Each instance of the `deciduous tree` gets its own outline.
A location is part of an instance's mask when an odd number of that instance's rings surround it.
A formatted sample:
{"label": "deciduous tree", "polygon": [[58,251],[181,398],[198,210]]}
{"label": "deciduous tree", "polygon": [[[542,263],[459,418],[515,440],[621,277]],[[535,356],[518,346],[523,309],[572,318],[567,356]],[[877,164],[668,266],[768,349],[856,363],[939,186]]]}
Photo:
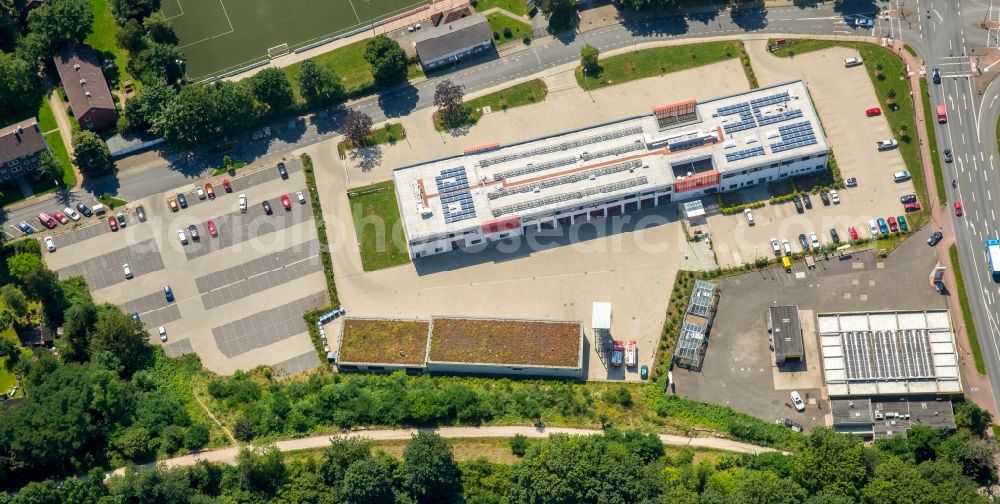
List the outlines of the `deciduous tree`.
{"label": "deciduous tree", "polygon": [[589,44],[585,44],[581,49],[581,65],[585,74],[586,73],[592,75],[596,73],[599,68],[599,50],[595,47]]}
{"label": "deciduous tree", "polygon": [[128,20],[141,20],[160,9],[160,0],[110,0],[110,6],[119,24],[123,24]]}
{"label": "deciduous tree", "polygon": [[103,175],[114,171],[114,163],[108,146],[95,132],[83,130],[74,133],[72,139],[72,145],[74,153],[74,161],[83,175],[90,177]]}
{"label": "deciduous tree", "polygon": [[150,40],[154,43],[158,44],[177,45],[179,40],[174,30],[173,24],[160,13],[155,13],[146,18],[143,22],[144,27]]}
{"label": "deciduous tree", "polygon": [[[379,504],[395,502],[392,481],[388,472],[383,466],[373,459],[365,459],[353,463],[346,471],[341,489],[341,499],[346,504]],[[447,502],[442,499],[435,502]]]}
{"label": "deciduous tree", "polygon": [[148,342],[148,333],[141,325],[112,305],[101,310],[98,317],[90,343],[90,351],[91,355],[101,352],[107,352],[116,357],[128,375],[146,366],[150,357]]}
{"label": "deciduous tree", "polygon": [[407,488],[418,504],[429,503],[443,503],[456,502],[461,494],[461,475],[454,458],[451,445],[438,434],[422,431],[411,439],[404,451],[404,469]]}
{"label": "deciduous tree", "polygon": [[30,11],[27,19],[28,35],[21,39],[27,54],[33,59],[43,60],[49,58],[65,45],[70,45],[82,43],[91,30],[93,18],[90,2],[86,0],[48,0]]}
{"label": "deciduous tree", "polygon": [[549,29],[555,31],[570,27],[575,21],[575,14],[576,0],[541,0],[540,4],[540,9],[547,15]]}
{"label": "deciduous tree", "polygon": [[135,96],[127,101],[125,105],[124,114],[128,127],[132,129],[144,131],[149,129],[162,112],[168,107],[177,94],[177,90],[166,82],[162,77],[158,77],[143,82],[143,86]]}
{"label": "deciduous tree", "polygon": [[371,65],[374,78],[377,84],[382,87],[392,86],[406,79],[407,71],[407,62],[405,53],[398,43],[383,34],[370,39],[367,43],[364,58]]}
{"label": "deciduous tree", "polygon": [[345,136],[356,146],[362,146],[367,144],[368,138],[371,135],[373,122],[371,117],[361,111],[354,109],[349,109],[342,126],[341,132]]}
{"label": "deciduous tree", "polygon": [[326,65],[318,64],[311,59],[307,59],[301,65],[299,76],[299,82],[302,95],[310,106],[324,106],[339,103],[343,101],[345,94],[344,88],[333,68]]}
{"label": "deciduous tree", "polygon": [[55,158],[48,151],[44,151],[38,155],[38,171],[41,176],[61,183],[63,174],[63,168]]}
{"label": "deciduous tree", "polygon": [[117,46],[134,54],[139,52],[146,47],[145,30],[142,24],[138,20],[130,19],[120,25],[119,29],[115,36]]}
{"label": "deciduous tree", "polygon": [[286,75],[280,70],[276,68],[266,68],[249,78],[250,87],[259,103],[265,106],[269,112],[279,113],[288,109],[293,104],[293,91]]}
{"label": "deciduous tree", "polygon": [[449,79],[445,79],[437,84],[433,100],[434,105],[438,108],[438,112],[445,123],[454,123],[461,115],[463,111],[463,86],[456,84]]}
{"label": "deciduous tree", "polygon": [[37,95],[37,79],[32,65],[14,55],[0,51],[0,112],[0,117],[21,114],[37,103],[31,98]]}

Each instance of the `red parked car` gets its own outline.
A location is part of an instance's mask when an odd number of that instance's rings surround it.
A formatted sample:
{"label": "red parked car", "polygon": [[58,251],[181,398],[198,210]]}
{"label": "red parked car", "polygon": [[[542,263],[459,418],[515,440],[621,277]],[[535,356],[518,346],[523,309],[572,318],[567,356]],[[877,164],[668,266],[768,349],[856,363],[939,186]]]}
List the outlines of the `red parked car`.
{"label": "red parked car", "polygon": [[226,193],[231,193],[233,190],[230,182],[228,178],[223,178],[222,183],[223,187]]}
{"label": "red parked car", "polygon": [[109,216],[108,219],[108,223],[110,228],[112,232],[114,232],[118,231],[118,224],[114,216]]}
{"label": "red parked car", "polygon": [[59,222],[63,224],[67,224],[70,220],[68,216],[67,216],[62,212],[55,212],[54,216]]}
{"label": "red parked car", "polygon": [[912,202],[904,204],[904,210],[907,212],[912,212],[919,211],[921,208],[919,202]]}
{"label": "red parked car", "polygon": [[56,228],[58,224],[56,220],[49,215],[45,213],[41,213],[38,215],[38,219],[41,224],[50,229]]}
{"label": "red parked car", "polygon": [[291,203],[289,198],[287,194],[283,194],[279,197],[286,211],[291,209]]}
{"label": "red parked car", "polygon": [[877,107],[873,107],[866,110],[866,116],[868,117],[872,117],[881,115],[881,109]]}
{"label": "red parked car", "polygon": [[859,238],[858,232],[856,228],[857,227],[852,226],[848,228],[849,235],[851,240],[858,240]]}
{"label": "red parked car", "polygon": [[206,194],[209,199],[214,199],[216,195],[215,194],[214,189],[211,183],[206,183],[204,187]]}
{"label": "red parked car", "polygon": [[954,203],[954,207],[955,215],[959,217],[963,215],[963,211],[961,202],[957,201],[955,202]]}
{"label": "red parked car", "polygon": [[895,232],[898,231],[898,224],[895,218],[891,216],[887,218],[887,222],[891,232]]}
{"label": "red parked car", "polygon": [[218,237],[218,233],[217,228],[213,220],[209,220],[206,222],[206,226],[210,235],[213,237]]}

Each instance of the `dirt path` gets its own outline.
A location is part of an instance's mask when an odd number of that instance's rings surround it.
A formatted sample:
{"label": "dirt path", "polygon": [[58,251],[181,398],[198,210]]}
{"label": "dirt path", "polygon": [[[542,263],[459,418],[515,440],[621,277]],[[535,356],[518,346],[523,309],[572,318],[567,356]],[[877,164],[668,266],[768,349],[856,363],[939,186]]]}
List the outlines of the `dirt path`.
{"label": "dirt path", "polygon": [[[518,434],[533,438],[543,438],[556,433],[563,433],[573,435],[597,435],[603,432],[595,429],[551,428],[524,426],[496,426],[494,427],[446,427],[425,430],[436,432],[445,438],[511,438]],[[775,451],[774,449],[721,438],[709,438],[689,437],[661,434],[660,438],[665,445],[715,449],[743,453],[755,454]],[[234,446],[158,461],[156,465],[170,468],[191,466],[202,460],[218,463],[233,464],[242,446]],[[348,437],[362,437],[377,441],[407,440],[417,433],[419,429],[394,429],[389,430],[355,431],[341,435]],[[318,436],[275,442],[278,449],[284,452],[328,447],[332,438],[337,436]],[[125,469],[119,469],[106,474],[122,474]],[[146,464],[141,467],[149,467],[154,464]]]}
{"label": "dirt path", "polygon": [[[56,122],[67,153],[72,161],[73,153],[71,142],[73,130],[67,113],[65,105],[56,89],[53,89],[48,95],[49,104]],[[71,165],[74,172],[76,183],[74,189],[78,187],[82,184],[83,178],[77,166],[71,162]]]}

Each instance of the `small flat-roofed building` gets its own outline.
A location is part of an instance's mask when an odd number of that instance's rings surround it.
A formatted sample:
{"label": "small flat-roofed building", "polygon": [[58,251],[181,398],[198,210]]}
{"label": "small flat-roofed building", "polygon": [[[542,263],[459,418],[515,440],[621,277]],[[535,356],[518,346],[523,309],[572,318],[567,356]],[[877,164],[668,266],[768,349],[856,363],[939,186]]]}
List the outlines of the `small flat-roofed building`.
{"label": "small flat-roofed building", "polygon": [[491,144],[468,150],[464,154],[397,168],[392,172],[411,259],[522,235],[528,228],[557,227],[695,198],[826,169],[829,149],[804,82],[796,81],[698,103],[686,102],[658,108],[649,114],[630,117],[503,146]]}
{"label": "small flat-roofed building", "polygon": [[583,324],[578,321],[529,320],[432,317],[427,356],[427,370],[432,373],[453,374],[514,375],[582,379],[583,353]]}
{"label": "small flat-roofed building", "polygon": [[866,439],[879,439],[895,436],[904,436],[911,427],[919,425],[943,429],[956,428],[953,405],[950,398],[927,396],[890,396],[873,398],[866,397],[837,399],[831,400],[832,427],[839,432],[856,434]]}
{"label": "small flat-roofed building", "polygon": [[413,372],[423,371],[426,360],[427,339],[430,325],[429,321],[346,317],[341,319],[341,329],[338,344],[337,366],[339,371],[382,371],[389,372],[402,369]]}
{"label": "small flat-roofed building", "polygon": [[798,311],[798,305],[792,306],[773,306],[769,308],[769,323],[775,354],[775,362],[779,365],[783,364],[788,360],[801,360],[804,352],[803,338]]}
{"label": "small flat-roofed building", "polygon": [[11,180],[24,175],[34,173],[38,167],[38,156],[49,149],[35,117],[21,122],[0,128],[0,182]]}
{"label": "small flat-roofed building", "polygon": [[482,14],[474,14],[434,28],[429,28],[421,34],[414,44],[414,49],[424,69],[428,70],[449,63],[455,62],[465,57],[482,52],[492,46],[492,33],[487,19]]}
{"label": "small flat-roofed building", "polygon": [[950,396],[962,394],[963,389],[958,368],[958,356],[950,316],[946,310],[923,311],[826,313],[816,316],[825,383],[829,397],[922,396]]}
{"label": "small flat-roofed building", "polygon": [[107,82],[103,74],[101,64],[93,50],[85,45],[74,48],[64,48],[54,58],[54,63],[74,114],[81,128],[91,130],[101,130],[115,125],[117,120],[117,111]]}
{"label": "small flat-roofed building", "polygon": [[594,332],[594,338],[595,344],[601,346],[605,343],[610,344],[611,338],[612,305],[608,302],[594,302],[592,305],[592,328]]}
{"label": "small flat-roofed building", "polygon": [[695,370],[699,370],[703,361],[709,335],[718,304],[717,285],[703,280],[695,280],[676,348],[674,352],[674,363],[681,367]]}

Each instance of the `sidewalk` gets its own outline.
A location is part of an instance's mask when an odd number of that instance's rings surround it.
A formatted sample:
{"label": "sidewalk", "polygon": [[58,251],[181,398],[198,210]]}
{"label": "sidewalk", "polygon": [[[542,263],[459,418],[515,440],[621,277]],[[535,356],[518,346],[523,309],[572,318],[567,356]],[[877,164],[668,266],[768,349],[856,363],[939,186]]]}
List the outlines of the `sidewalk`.
{"label": "sidewalk", "polygon": [[[939,263],[947,268],[944,279],[945,284],[949,292],[954,293],[958,292],[956,283],[948,252],[950,246],[955,243],[955,236],[948,205],[938,205],[932,159],[928,143],[920,85],[920,76],[918,71],[913,71],[910,76],[909,81],[914,99],[914,109],[916,117],[916,133],[920,144],[921,162],[928,198],[927,204],[931,212],[931,222],[928,227],[941,231],[945,237],[936,248]],[[977,404],[991,412],[994,418],[1000,418],[994,398],[988,376],[977,371],[970,348],[968,335],[957,294],[948,296],[948,302],[956,332],[964,384],[965,393]],[[895,41],[892,47],[912,69],[920,69],[922,62],[904,49],[902,41]]]}

